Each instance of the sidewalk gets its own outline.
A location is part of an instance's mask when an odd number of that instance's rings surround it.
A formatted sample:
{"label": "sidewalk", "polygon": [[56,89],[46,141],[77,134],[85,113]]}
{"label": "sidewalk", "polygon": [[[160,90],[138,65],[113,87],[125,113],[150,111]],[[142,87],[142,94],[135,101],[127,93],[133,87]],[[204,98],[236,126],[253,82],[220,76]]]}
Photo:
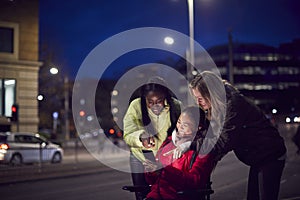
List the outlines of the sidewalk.
{"label": "sidewalk", "polygon": [[[30,165],[16,166],[0,165],[0,185],[5,184],[13,184],[19,182],[25,182],[41,180],[49,179],[64,178],[72,176],[79,176],[88,174],[108,172],[109,171],[113,171],[114,169],[109,167],[102,163],[91,155],[83,146],[77,149],[73,148],[68,148],[64,149],[64,157],[63,162],[59,164],[43,163],[42,164],[38,163]],[[121,162],[117,165],[124,165],[128,159],[124,157],[124,155],[111,152],[113,153],[107,155],[107,157],[118,161],[115,162]]]}

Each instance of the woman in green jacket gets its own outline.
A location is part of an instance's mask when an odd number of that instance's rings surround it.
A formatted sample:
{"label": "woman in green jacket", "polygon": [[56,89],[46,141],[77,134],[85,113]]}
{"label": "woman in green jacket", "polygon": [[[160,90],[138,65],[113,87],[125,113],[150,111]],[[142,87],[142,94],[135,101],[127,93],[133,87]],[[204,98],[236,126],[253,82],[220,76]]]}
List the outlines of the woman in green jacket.
{"label": "woman in green jacket", "polygon": [[[147,185],[144,174],[145,169],[142,163],[145,161],[145,156],[153,152],[154,157],[161,145],[172,132],[176,125],[176,122],[180,114],[180,102],[173,97],[172,98],[171,92],[166,88],[164,80],[159,77],[155,77],[150,79],[147,84],[142,86],[140,91],[141,93],[140,97],[135,99],[131,102],[123,120],[124,124],[124,140],[130,148],[131,152],[130,157],[130,163],[133,185]],[[143,192],[136,192],[136,198],[137,200],[145,198],[147,191]]]}

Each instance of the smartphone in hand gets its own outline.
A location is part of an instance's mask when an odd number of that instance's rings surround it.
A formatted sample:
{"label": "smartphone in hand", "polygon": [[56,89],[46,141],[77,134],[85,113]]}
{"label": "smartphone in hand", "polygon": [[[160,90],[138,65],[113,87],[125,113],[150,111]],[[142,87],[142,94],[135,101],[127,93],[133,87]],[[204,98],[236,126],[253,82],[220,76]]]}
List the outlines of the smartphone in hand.
{"label": "smartphone in hand", "polygon": [[156,162],[156,159],[154,155],[152,150],[142,150],[143,153],[146,159],[149,160],[154,163]]}

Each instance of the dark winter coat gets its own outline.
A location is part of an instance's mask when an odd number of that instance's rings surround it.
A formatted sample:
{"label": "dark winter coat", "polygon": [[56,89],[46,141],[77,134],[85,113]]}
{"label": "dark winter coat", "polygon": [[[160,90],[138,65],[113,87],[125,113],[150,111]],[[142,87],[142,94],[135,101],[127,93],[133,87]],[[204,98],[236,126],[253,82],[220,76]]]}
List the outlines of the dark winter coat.
{"label": "dark winter coat", "polygon": [[[217,155],[219,161],[229,151],[233,150],[238,159],[249,166],[257,166],[277,159],[281,157],[286,153],[286,149],[283,138],[282,138],[277,130],[266,117],[264,113],[249,99],[241,94],[238,90],[228,83],[225,84],[227,103],[225,122],[219,138],[213,148],[212,152]],[[191,149],[199,149],[204,141],[201,138],[191,144]]]}

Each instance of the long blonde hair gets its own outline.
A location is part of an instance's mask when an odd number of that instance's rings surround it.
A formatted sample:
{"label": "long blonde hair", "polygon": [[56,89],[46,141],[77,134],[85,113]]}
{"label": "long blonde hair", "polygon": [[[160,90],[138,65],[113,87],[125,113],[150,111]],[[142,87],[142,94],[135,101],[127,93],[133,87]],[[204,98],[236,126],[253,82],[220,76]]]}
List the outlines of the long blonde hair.
{"label": "long blonde hair", "polygon": [[205,100],[210,102],[211,106],[211,107],[208,111],[209,118],[211,126],[210,130],[208,131],[211,136],[217,139],[219,136],[223,127],[225,121],[226,111],[226,93],[224,85],[224,81],[219,76],[214,73],[210,71],[204,71],[199,74],[195,76],[195,78],[191,81],[189,85],[190,89],[197,89]]}

